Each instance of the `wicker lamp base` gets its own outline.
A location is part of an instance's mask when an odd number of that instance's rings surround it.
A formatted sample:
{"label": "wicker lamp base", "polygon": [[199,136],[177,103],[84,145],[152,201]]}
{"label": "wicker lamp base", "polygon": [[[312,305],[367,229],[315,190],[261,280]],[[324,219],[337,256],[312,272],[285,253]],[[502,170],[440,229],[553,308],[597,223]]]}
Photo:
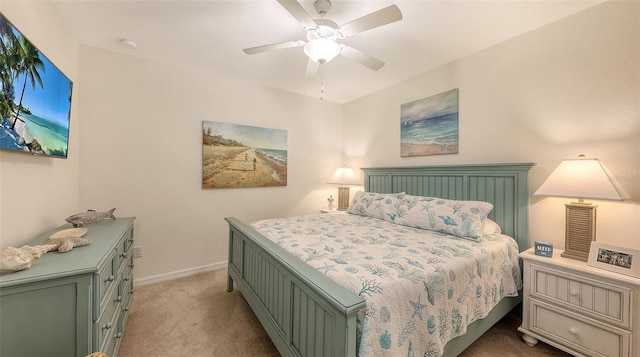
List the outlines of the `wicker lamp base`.
{"label": "wicker lamp base", "polygon": [[349,187],[347,186],[342,186],[337,189],[339,189],[338,196],[338,206],[337,210],[342,211],[346,211],[348,208],[350,200],[349,197]]}
{"label": "wicker lamp base", "polygon": [[565,204],[566,208],[565,251],[560,255],[563,257],[587,262],[588,258],[591,242],[596,240],[596,212],[597,206],[586,203],[573,203],[569,204]]}

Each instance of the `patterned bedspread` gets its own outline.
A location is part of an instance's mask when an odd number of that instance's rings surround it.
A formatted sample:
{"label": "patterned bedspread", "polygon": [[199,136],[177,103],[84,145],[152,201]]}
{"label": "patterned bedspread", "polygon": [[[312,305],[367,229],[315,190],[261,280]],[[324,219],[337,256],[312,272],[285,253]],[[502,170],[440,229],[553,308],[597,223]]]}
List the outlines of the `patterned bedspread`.
{"label": "patterned bedspread", "polygon": [[302,260],[366,300],[366,310],[358,313],[359,356],[440,356],[446,343],[451,339],[465,333],[468,324],[484,317],[504,296],[516,296],[521,283],[517,243],[510,237],[498,234],[486,235],[476,242],[436,232],[398,225],[379,219],[340,212],[336,213],[264,220],[251,223],[255,229]]}

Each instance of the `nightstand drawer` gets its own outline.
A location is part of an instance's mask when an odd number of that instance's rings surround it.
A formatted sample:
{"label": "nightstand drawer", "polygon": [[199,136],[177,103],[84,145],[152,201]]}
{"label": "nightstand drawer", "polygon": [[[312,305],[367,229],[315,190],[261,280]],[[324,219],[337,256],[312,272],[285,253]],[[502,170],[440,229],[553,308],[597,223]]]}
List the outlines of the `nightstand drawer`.
{"label": "nightstand drawer", "polygon": [[597,281],[563,272],[543,266],[531,264],[531,296],[552,301],[560,306],[574,309],[579,311],[583,314],[623,328],[630,328],[630,298],[632,293],[630,289],[610,284],[605,281]]}
{"label": "nightstand drawer", "polygon": [[530,299],[529,311],[531,318],[531,331],[542,336],[549,336],[554,341],[574,350],[589,356],[614,357],[629,356],[630,346],[630,332],[603,324],[597,321],[566,311],[560,310],[551,305],[534,299]]}

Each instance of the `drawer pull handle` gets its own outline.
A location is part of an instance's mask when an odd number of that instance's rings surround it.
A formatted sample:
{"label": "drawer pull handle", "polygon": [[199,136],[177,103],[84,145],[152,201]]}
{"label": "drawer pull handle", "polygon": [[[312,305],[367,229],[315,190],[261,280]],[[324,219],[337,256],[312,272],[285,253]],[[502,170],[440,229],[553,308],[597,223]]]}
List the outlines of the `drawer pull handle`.
{"label": "drawer pull handle", "polygon": [[129,291],[131,295],[132,294],[134,293],[134,289],[132,289]]}
{"label": "drawer pull handle", "polygon": [[128,307],[127,307],[123,309],[123,311],[128,312],[130,308]]}
{"label": "drawer pull handle", "polygon": [[115,279],[113,275],[108,276],[110,277],[105,278],[105,282],[113,282]]}
{"label": "drawer pull handle", "polygon": [[578,291],[575,290],[571,290],[570,293],[570,295],[574,297],[578,296]]}
{"label": "drawer pull handle", "polygon": [[124,252],[120,254],[120,257],[125,258],[127,257],[127,252]]}
{"label": "drawer pull handle", "polygon": [[577,332],[576,328],[573,328],[573,327],[569,329],[569,331],[572,335],[576,335],[577,333]]}
{"label": "drawer pull handle", "polygon": [[122,333],[120,332],[119,332],[113,337],[116,339],[118,339],[122,337]]}
{"label": "drawer pull handle", "polygon": [[114,302],[121,302],[123,298],[121,297],[123,296],[118,296],[115,300],[114,298]]}
{"label": "drawer pull handle", "polygon": [[107,329],[107,330],[111,328],[112,326],[112,324],[110,323],[108,323],[104,325],[103,328],[103,329]]}

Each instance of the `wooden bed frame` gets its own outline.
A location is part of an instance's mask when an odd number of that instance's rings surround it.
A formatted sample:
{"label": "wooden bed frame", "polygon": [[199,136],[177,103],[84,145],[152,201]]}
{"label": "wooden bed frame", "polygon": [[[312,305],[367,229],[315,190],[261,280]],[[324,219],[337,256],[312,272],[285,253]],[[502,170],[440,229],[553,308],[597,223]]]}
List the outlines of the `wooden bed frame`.
{"label": "wooden bed frame", "polygon": [[[235,282],[282,356],[356,356],[356,312],[365,307],[365,301],[286,251],[248,225],[235,218],[226,217],[229,227],[229,246],[227,291],[231,292]],[[528,217],[529,197],[528,174],[533,163],[468,165],[382,168],[364,168],[364,191],[384,193],[406,192],[407,194],[463,200],[478,200],[490,202],[495,206],[489,217],[501,225],[503,233],[516,238],[520,252],[529,248],[528,231]],[[476,321],[469,326],[466,334],[455,338],[446,344],[444,356],[457,356],[495,323],[521,302],[522,297],[506,297],[494,308],[486,318]]]}

